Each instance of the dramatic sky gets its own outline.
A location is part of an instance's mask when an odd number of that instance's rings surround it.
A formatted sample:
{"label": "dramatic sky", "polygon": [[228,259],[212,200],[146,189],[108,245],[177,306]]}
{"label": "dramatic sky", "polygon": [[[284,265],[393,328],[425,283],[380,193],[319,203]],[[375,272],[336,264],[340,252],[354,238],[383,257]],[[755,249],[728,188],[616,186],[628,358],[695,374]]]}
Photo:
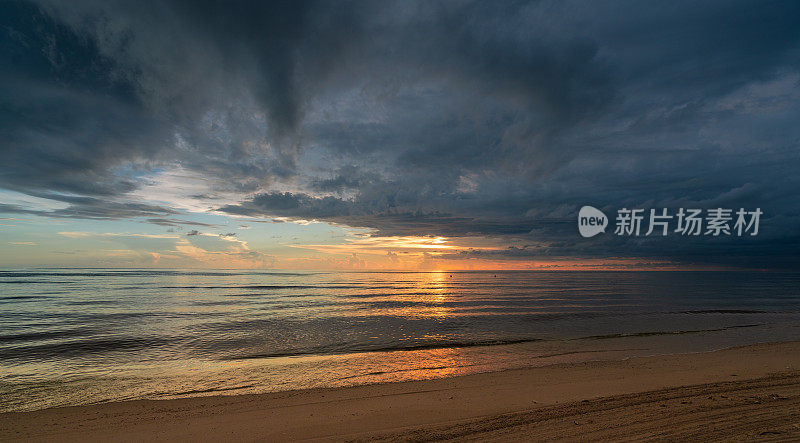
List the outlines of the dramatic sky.
{"label": "dramatic sky", "polygon": [[[316,269],[588,269],[749,267],[763,269],[800,269],[800,2],[792,1],[582,1],[363,1],[276,2],[152,1],[1,1],[0,6],[0,266],[190,267]],[[596,206],[613,218],[618,208],[742,208],[763,210],[758,236],[626,237],[607,232],[589,239],[577,234],[577,211],[584,205]]]}

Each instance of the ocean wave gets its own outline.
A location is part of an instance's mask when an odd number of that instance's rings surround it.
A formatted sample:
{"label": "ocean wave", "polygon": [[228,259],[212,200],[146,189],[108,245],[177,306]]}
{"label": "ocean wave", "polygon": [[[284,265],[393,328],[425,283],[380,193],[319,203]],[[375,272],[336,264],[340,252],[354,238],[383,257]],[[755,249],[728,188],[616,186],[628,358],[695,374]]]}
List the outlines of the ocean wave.
{"label": "ocean wave", "polygon": [[306,276],[317,275],[318,273],[271,272],[255,271],[245,272],[240,271],[224,272],[197,271],[142,270],[116,270],[112,271],[95,271],[72,272],[66,271],[61,272],[43,271],[39,272],[35,271],[22,272],[18,271],[0,271],[0,278],[5,277],[49,277],[56,276],[79,277],[126,277],[139,276],[143,277],[156,276],[203,276],[216,277],[252,275],[281,276]]}
{"label": "ocean wave", "polygon": [[[516,344],[546,341],[544,338],[525,338],[495,339],[486,340],[439,341],[407,345],[399,344],[384,346],[362,346],[354,345],[350,347],[341,347],[333,349],[323,347],[272,352],[258,353],[237,354],[220,358],[225,361],[290,357],[299,357],[313,355],[334,355],[379,352],[414,351],[420,350],[462,348],[486,346],[502,346]],[[764,324],[748,324],[746,325],[736,325],[719,328],[688,330],[670,330],[633,332],[593,335],[585,336],[569,339],[573,341],[584,340],[599,340],[623,338],[677,335],[716,332],[744,328],[750,328],[762,326]],[[564,354],[541,355],[541,359]],[[579,353],[585,351],[575,351]]]}
{"label": "ocean wave", "polygon": [[63,281],[39,280],[0,280],[0,284],[66,284],[71,282]]}
{"label": "ocean wave", "polygon": [[69,341],[54,343],[18,346],[13,345],[0,347],[0,361],[23,361],[47,359],[56,359],[80,357],[118,352],[130,352],[167,345],[174,342],[174,339],[162,337],[140,337],[136,338],[95,338]]}
{"label": "ocean wave", "polygon": [[0,303],[30,302],[33,302],[48,299],[57,298],[52,296],[40,295],[19,295],[17,296],[0,296]]}
{"label": "ocean wave", "polygon": [[222,392],[226,392],[244,389],[252,388],[257,385],[248,384],[248,385],[235,386],[231,387],[218,387],[212,388],[191,390],[171,392],[166,392],[162,394],[169,395],[180,396],[202,394],[209,393]]}
{"label": "ocean wave", "polygon": [[736,325],[718,328],[705,329],[687,330],[663,331],[651,331],[639,332],[621,333],[597,335],[586,336],[573,339],[574,340],[596,340],[620,338],[635,337],[642,337],[664,335],[674,335],[693,334],[709,332],[717,332],[735,329],[764,326],[764,324],[749,324],[747,325]]}
{"label": "ocean wave", "polygon": [[455,341],[433,342],[410,345],[370,346],[354,346],[351,348],[330,349],[320,348],[305,350],[297,350],[267,353],[260,353],[240,354],[224,357],[219,360],[225,361],[259,359],[286,357],[297,357],[313,355],[336,355],[361,353],[406,351],[461,348],[487,346],[507,345],[543,341],[539,338],[521,338],[519,339],[468,340],[466,341]]}
{"label": "ocean wave", "polygon": [[183,286],[160,286],[159,289],[262,289],[269,290],[292,289],[351,289],[360,288],[360,286],[344,285],[330,285],[326,286],[306,285],[234,285],[230,286],[212,285],[194,285],[185,285]]}
{"label": "ocean wave", "polygon": [[705,310],[695,310],[679,311],[679,313],[686,314],[757,314],[772,313],[776,313],[777,311],[756,310],[744,309],[707,309]]}
{"label": "ocean wave", "polygon": [[98,329],[79,328],[74,329],[64,329],[49,331],[30,332],[14,334],[0,334],[0,344],[4,344],[20,342],[26,342],[39,341],[87,336],[98,333]]}
{"label": "ocean wave", "polygon": [[468,367],[475,365],[466,365],[437,366],[417,367],[419,368],[401,369],[392,371],[388,370],[384,371],[375,371],[341,377],[337,378],[340,380],[344,380],[363,377],[380,375],[400,373],[414,372],[428,370],[435,370],[450,369]]}

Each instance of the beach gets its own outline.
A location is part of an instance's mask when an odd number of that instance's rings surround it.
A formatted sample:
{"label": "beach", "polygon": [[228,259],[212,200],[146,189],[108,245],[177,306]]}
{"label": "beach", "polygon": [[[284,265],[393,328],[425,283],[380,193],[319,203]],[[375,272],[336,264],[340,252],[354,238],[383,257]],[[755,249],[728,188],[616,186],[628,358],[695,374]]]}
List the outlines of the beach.
{"label": "beach", "polygon": [[104,1],[0,0],[0,410],[0,442],[471,441],[800,441],[800,125],[800,2],[381,1]]}
{"label": "beach", "polygon": [[800,341],[745,346],[710,352],[642,357],[608,361],[592,361],[501,371],[438,379],[333,388],[309,389],[251,395],[214,396],[163,400],[138,400],[0,414],[0,441],[187,441],[392,440],[430,441],[435,440],[536,440],[680,439],[795,440],[800,437]]}

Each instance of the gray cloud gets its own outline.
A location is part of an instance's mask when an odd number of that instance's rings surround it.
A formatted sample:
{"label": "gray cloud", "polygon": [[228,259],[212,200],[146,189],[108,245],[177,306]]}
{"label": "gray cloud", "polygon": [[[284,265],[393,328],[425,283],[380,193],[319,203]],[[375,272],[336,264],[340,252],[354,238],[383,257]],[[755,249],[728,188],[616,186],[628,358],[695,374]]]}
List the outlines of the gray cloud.
{"label": "gray cloud", "polygon": [[132,202],[111,202],[93,198],[87,198],[81,202],[72,204],[62,209],[45,210],[29,209],[19,205],[7,204],[0,204],[0,212],[11,213],[21,213],[46,217],[107,220],[115,220],[148,216],[159,216],[177,214],[177,211],[161,206]]}
{"label": "gray cloud", "polygon": [[[482,235],[505,239],[512,248],[493,254],[514,257],[542,255],[631,255],[745,263],[750,259],[769,266],[796,266],[799,180],[794,172],[800,164],[796,123],[800,115],[800,61],[799,5],[789,2],[720,2],[655,4],[636,2],[344,2],[105,2],[85,0],[73,2],[3,2],[0,48],[5,61],[0,69],[1,122],[0,184],[2,188],[68,203],[66,210],[42,211],[5,205],[5,210],[57,217],[118,218],[141,216],[174,224],[172,208],[130,202],[129,195],[156,172],[176,166],[201,174],[215,184],[209,195],[238,194],[242,202],[223,205],[219,210],[236,215],[320,220],[375,229],[378,234]],[[618,207],[761,206],[765,213],[762,235],[753,242],[670,242],[608,238],[589,243],[576,239],[574,214],[583,203],[614,211]]]}
{"label": "gray cloud", "polygon": [[191,226],[214,227],[215,225],[199,222],[178,219],[170,218],[150,218],[146,220],[149,224],[150,223],[162,226],[173,226],[171,227],[186,225]]}

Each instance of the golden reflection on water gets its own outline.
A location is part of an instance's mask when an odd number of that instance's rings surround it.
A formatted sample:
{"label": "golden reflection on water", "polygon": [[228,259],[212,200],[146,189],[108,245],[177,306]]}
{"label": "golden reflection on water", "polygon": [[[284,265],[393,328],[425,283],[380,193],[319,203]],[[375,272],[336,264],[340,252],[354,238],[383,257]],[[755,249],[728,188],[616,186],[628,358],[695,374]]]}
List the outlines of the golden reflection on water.
{"label": "golden reflection on water", "polygon": [[437,271],[420,275],[424,276],[417,282],[417,293],[422,294],[418,300],[425,303],[424,307],[418,308],[416,315],[421,316],[443,318],[451,314],[452,312],[445,303],[452,295],[450,281],[453,275],[442,271]]}
{"label": "golden reflection on water", "polygon": [[[357,273],[193,272],[110,272],[46,273],[39,276],[45,284],[4,286],[10,296],[0,311],[6,341],[0,344],[0,410],[32,408],[139,398],[247,393],[380,382],[417,380],[529,366],[666,352],[691,352],[755,342],[795,339],[797,318],[792,314],[695,314],[665,311],[657,296],[673,297],[666,282],[681,278],[683,274],[631,273],[621,282],[598,273],[558,273],[512,274],[437,272]],[[716,277],[674,302],[683,309],[710,309],[705,295],[732,289],[727,276],[723,286]],[[765,290],[796,285],[795,276],[764,281]],[[781,310],[797,301],[781,291],[773,296]],[[720,329],[688,336],[679,331],[706,330],[713,316]],[[740,329],[744,321],[764,327]],[[644,332],[643,337],[624,335],[631,332]],[[746,300],[731,307],[749,306]]]}
{"label": "golden reflection on water", "polygon": [[420,359],[428,363],[416,371],[419,372],[416,378],[437,378],[462,374],[464,373],[464,368],[472,365],[466,354],[462,352],[459,348],[439,348],[429,350],[423,354],[417,354]]}

